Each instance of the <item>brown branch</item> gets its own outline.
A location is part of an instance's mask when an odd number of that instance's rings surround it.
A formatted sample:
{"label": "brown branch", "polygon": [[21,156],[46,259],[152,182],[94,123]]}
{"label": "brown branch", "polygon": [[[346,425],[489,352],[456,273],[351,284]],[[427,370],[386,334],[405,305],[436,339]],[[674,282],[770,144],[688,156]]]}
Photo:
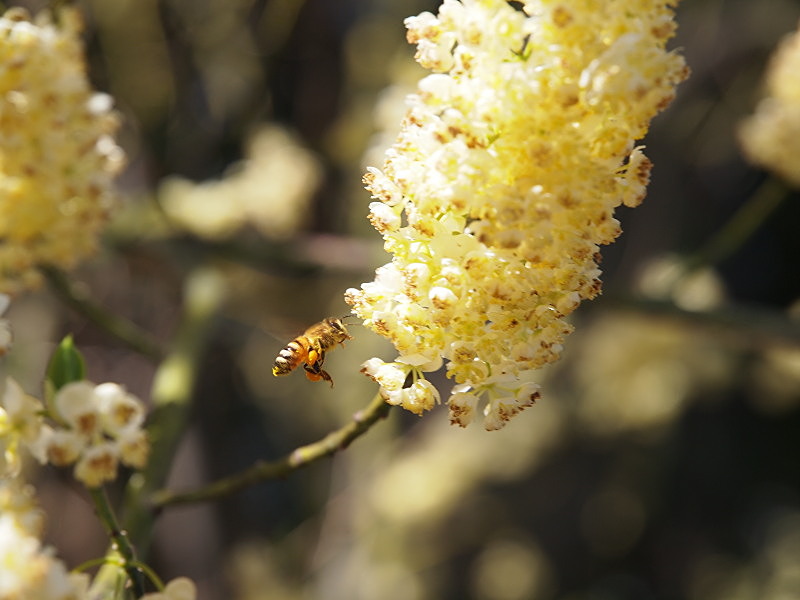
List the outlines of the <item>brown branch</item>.
{"label": "brown branch", "polygon": [[235,493],[251,485],[268,480],[282,478],[324,457],[329,456],[348,447],[351,442],[365,433],[378,421],[386,416],[391,407],[377,394],[368,406],[354,415],[352,421],[316,442],[298,448],[282,458],[274,461],[259,461],[242,472],[220,479],[199,489],[185,492],[164,490],[154,493],[152,500],[153,506],[157,508],[174,505],[213,500]]}

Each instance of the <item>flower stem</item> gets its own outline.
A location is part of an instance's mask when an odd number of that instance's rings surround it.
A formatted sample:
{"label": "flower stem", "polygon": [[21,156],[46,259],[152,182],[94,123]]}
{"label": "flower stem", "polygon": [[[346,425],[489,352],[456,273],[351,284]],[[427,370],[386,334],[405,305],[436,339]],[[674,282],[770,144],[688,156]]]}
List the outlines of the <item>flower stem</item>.
{"label": "flower stem", "polygon": [[145,593],[143,571],[138,565],[135,554],[135,550],[129,539],[127,532],[121,529],[103,487],[96,488],[89,488],[89,492],[95,506],[96,512],[111,540],[111,552],[119,556],[121,560],[121,565],[128,577],[133,593],[137,598]]}
{"label": "flower stem", "polygon": [[235,474],[218,480],[206,486],[192,491],[178,492],[163,490],[155,493],[152,498],[153,506],[160,508],[167,506],[213,500],[232,494],[248,486],[268,480],[282,478],[324,457],[332,455],[338,451],[345,449],[351,442],[365,433],[378,421],[387,415],[391,407],[377,394],[369,405],[354,415],[353,419],[343,427],[330,433],[318,441],[296,449],[282,458],[272,461],[259,461],[247,469]]}

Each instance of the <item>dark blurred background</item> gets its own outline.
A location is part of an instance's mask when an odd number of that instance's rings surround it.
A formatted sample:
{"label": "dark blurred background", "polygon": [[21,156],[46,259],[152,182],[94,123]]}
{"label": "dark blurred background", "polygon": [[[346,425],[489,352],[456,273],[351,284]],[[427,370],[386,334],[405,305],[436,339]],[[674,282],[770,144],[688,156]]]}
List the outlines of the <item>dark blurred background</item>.
{"label": "dark blurred background", "polygon": [[[738,210],[752,201],[771,176],[746,164],[736,141],[737,125],[754,110],[767,61],[781,37],[798,27],[800,1],[687,0],[678,9],[679,33],[672,46],[684,53],[693,73],[643,143],[656,168],[643,206],[619,211],[624,235],[603,253],[604,297],[578,309],[563,361],[542,375],[543,399],[499,432],[449,427],[445,407],[420,419],[397,409],[344,452],[282,480],[258,485],[220,502],[166,510],[159,521],[150,563],[167,579],[184,574],[199,583],[201,600],[457,600],[800,600],[800,348],[787,331],[800,289],[800,204],[797,192],[781,189],[781,202],[754,233],[676,288],[669,288],[682,257],[698,255]],[[371,279],[374,268],[388,260],[366,218],[369,195],[359,184],[365,164],[378,164],[402,113],[402,97],[420,76],[401,21],[438,3],[394,0],[88,0],[77,4],[85,14],[90,73],[97,88],[113,95],[124,120],[121,139],[130,163],[120,182],[123,207],[108,233],[104,253],[75,273],[96,300],[168,341],[179,319],[183,277],[199,264],[213,264],[225,276],[229,298],[204,357],[191,421],[172,469],[170,487],[192,487],[244,468],[260,458],[277,458],[345,423],[376,392],[357,367],[371,356],[395,358],[387,344],[359,326],[353,342],[328,357],[336,388],[310,383],[298,373],[277,380],[268,372],[279,349],[312,322],[349,312],[341,292]],[[41,290],[16,301],[10,313],[17,337],[11,371],[36,394],[54,341],[71,331],[85,353],[93,381],[119,381],[147,401],[155,368]],[[48,539],[71,566],[103,553],[105,540],[84,493],[67,476],[47,469],[35,480],[48,513]],[[669,299],[676,311],[636,301],[643,294]],[[721,318],[688,316],[686,309],[704,308]]]}

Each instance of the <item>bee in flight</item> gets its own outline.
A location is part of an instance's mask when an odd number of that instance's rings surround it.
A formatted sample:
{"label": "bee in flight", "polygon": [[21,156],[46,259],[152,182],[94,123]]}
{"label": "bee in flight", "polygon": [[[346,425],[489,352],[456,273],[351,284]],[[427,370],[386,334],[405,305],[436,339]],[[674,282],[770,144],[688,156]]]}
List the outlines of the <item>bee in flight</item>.
{"label": "bee in flight", "polygon": [[274,376],[287,375],[302,363],[308,379],[312,381],[324,380],[329,382],[333,388],[333,381],[330,375],[322,368],[325,358],[325,353],[332,350],[339,344],[343,345],[346,340],[352,339],[342,321],[346,317],[340,318],[334,318],[330,317],[308,328],[304,333],[288,343],[286,347],[281,350],[275,360],[272,371]]}

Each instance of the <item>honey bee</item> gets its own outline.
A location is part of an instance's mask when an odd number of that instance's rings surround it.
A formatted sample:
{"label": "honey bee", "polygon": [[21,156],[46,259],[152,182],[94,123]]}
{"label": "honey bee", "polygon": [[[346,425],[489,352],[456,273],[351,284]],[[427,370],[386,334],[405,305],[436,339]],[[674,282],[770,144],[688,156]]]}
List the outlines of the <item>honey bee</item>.
{"label": "honey bee", "polygon": [[342,322],[344,318],[335,318],[329,317],[307,329],[304,333],[288,343],[286,347],[281,350],[274,363],[272,371],[274,376],[286,375],[302,363],[307,378],[312,381],[324,380],[334,385],[331,376],[322,368],[325,358],[325,353],[332,350],[339,344],[343,345],[346,340],[352,339]]}

